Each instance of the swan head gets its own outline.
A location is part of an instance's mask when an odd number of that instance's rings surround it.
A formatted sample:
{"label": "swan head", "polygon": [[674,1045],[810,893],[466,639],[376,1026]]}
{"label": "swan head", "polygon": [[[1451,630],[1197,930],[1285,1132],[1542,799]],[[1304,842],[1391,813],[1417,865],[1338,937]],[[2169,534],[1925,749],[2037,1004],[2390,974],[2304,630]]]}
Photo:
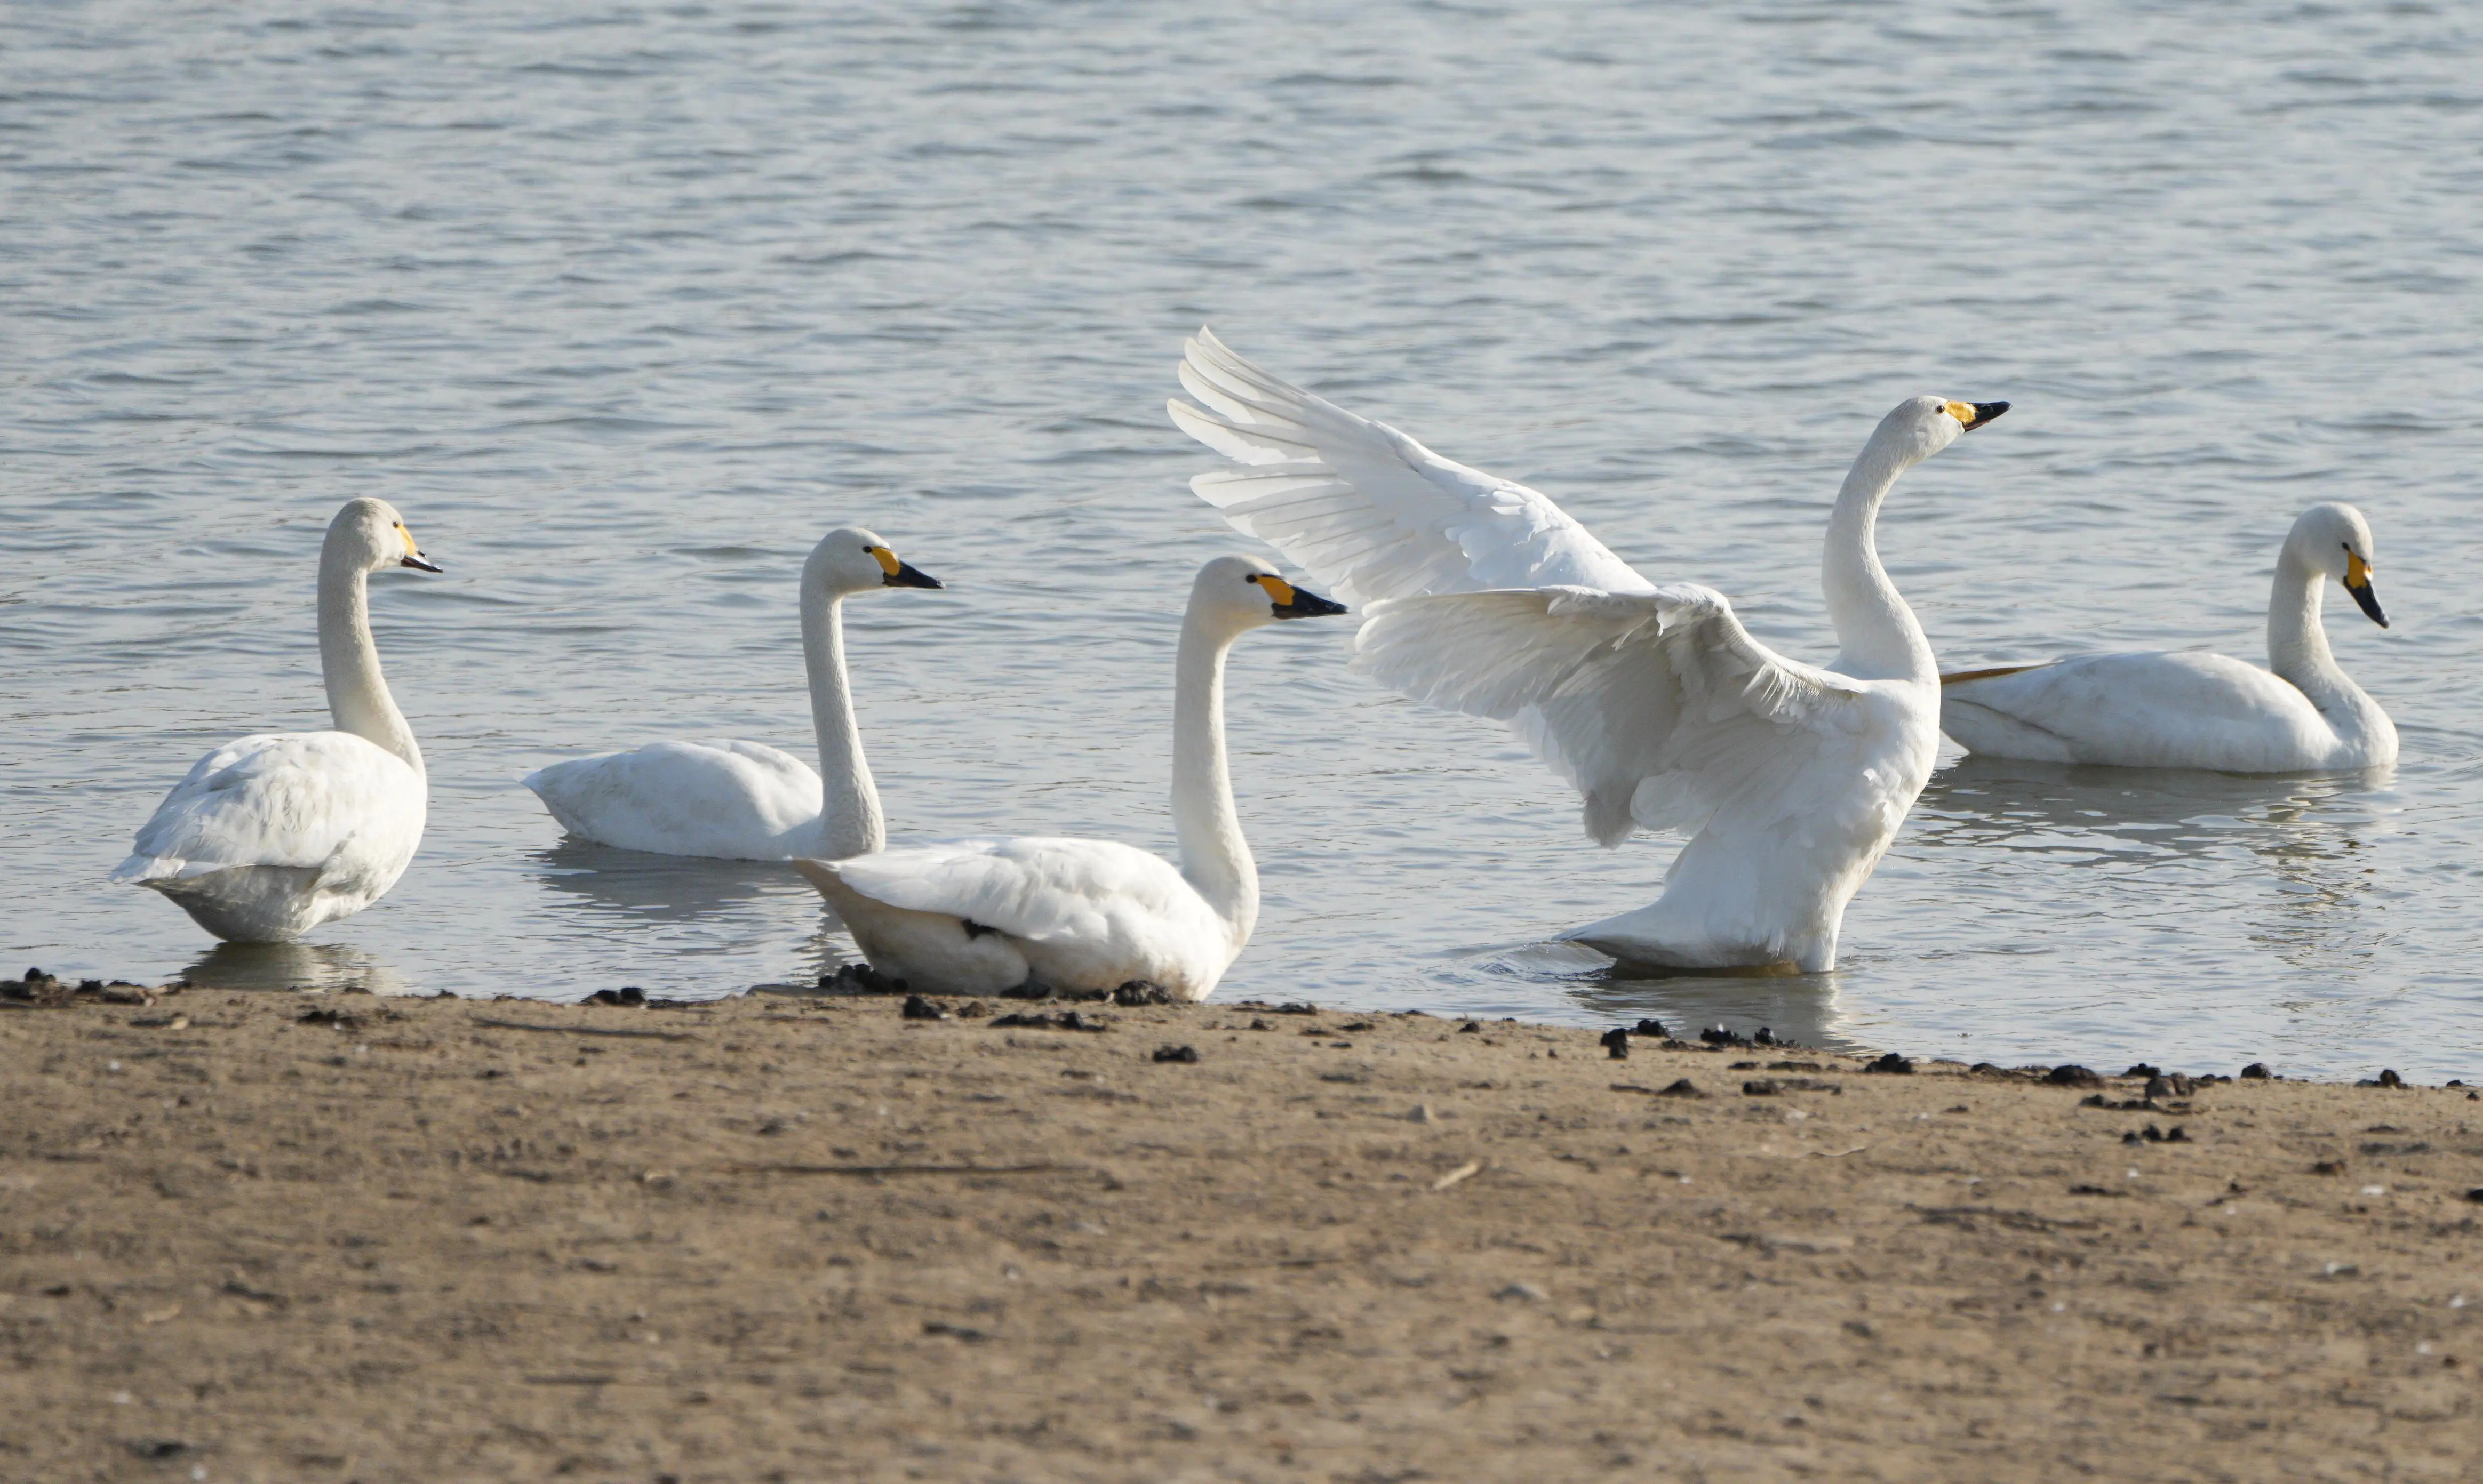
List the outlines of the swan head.
{"label": "swan head", "polygon": [[370,496],[350,500],[333,520],[323,544],[323,553],[342,558],[366,572],[398,566],[436,573],[444,570],[422,553],[399,513],[387,501]]}
{"label": "swan head", "polygon": [[2009,411],[2009,402],[1970,403],[1927,395],[1909,399],[1888,412],[1875,432],[1872,441],[1889,449],[1906,466],[1922,461],[1942,450],[1966,432],[1985,426]]}
{"label": "swan head", "polygon": [[841,528],[832,531],[818,543],[805,565],[803,579],[806,587],[816,587],[835,598],[885,588],[900,587],[939,590],[944,584],[897,558],[888,543],[871,531],[860,528]]}
{"label": "swan head", "polygon": [[1188,612],[1230,636],[1282,620],[1343,614],[1346,606],[1289,583],[1271,564],[1252,556],[1233,555],[1213,559],[1202,568],[1194,583]]}
{"label": "swan head", "polygon": [[2372,580],[2374,543],[2367,520],[2355,506],[2338,502],[2328,502],[2310,506],[2297,519],[2286,541],[2286,555],[2310,570],[2337,579],[2364,614],[2382,627],[2390,626],[2375,595]]}

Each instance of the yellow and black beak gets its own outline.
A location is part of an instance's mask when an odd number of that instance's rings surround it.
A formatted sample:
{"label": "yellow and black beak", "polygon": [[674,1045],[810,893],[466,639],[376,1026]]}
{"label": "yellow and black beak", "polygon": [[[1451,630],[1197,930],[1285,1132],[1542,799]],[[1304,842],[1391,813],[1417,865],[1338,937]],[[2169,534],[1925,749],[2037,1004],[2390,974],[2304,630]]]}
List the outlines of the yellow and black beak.
{"label": "yellow and black beak", "polygon": [[1259,585],[1270,599],[1273,616],[1280,620],[1337,615],[1347,612],[1346,606],[1292,585],[1278,575],[1261,573],[1245,579]]}
{"label": "yellow and black beak", "polygon": [[1946,411],[1962,424],[1964,431],[1970,432],[1994,420],[2009,411],[2011,404],[2005,401],[1986,403],[1965,403],[1953,401],[1946,404]]}
{"label": "yellow and black beak", "polygon": [[2372,583],[2371,569],[2359,553],[2352,551],[2349,545],[2347,573],[2343,579],[2343,585],[2364,614],[2383,628],[2389,627],[2389,623],[2376,597]]}
{"label": "yellow and black beak", "polygon": [[399,561],[402,567],[434,573],[441,573],[445,570],[432,562],[420,551],[410,532],[403,524],[399,523],[396,528],[405,545],[406,553]]}
{"label": "yellow and black beak", "polygon": [[899,559],[889,549],[882,545],[868,548],[883,570],[883,586],[940,590],[944,586],[941,582]]}

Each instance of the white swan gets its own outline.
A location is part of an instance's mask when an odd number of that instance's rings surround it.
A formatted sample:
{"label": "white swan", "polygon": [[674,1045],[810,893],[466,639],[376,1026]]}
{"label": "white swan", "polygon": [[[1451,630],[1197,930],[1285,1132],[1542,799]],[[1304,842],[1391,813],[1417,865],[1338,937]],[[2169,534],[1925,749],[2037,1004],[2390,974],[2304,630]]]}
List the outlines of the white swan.
{"label": "white swan", "polygon": [[849,692],[842,647],[841,608],[845,597],[889,587],[939,589],[943,584],[897,559],[885,542],[867,529],[833,530],[814,546],[802,570],[800,603],[804,653],[822,775],[778,749],[748,740],[669,741],[551,764],[523,780],[570,835],[604,844],[676,856],[758,860],[869,853],[884,845],[884,822],[876,789],[867,764]]}
{"label": "white swan", "polygon": [[836,861],[796,860],[795,866],[833,906],[874,968],[921,992],[988,994],[1032,983],[1062,991],[1116,989],[1133,981],[1148,981],[1186,1000],[1207,998],[1252,934],[1260,905],[1256,867],[1238,822],[1226,763],[1222,695],[1225,654],[1242,633],[1278,620],[1342,613],[1345,607],[1290,585],[1262,560],[1233,555],[1208,562],[1194,582],[1178,647],[1174,702],[1172,809],[1182,863],[1179,870],[1153,854],[1115,842],[1054,837],[965,839]]}
{"label": "white swan", "polygon": [[1826,669],[1783,658],[1747,634],[1724,596],[1701,586],[1649,583],[1539,492],[1442,459],[1397,430],[1345,411],[1257,368],[1203,331],[1188,343],[1180,379],[1206,410],[1176,400],[1167,405],[1176,425],[1245,467],[1197,476],[1192,488],[1242,530],[1272,543],[1349,602],[1368,603],[1355,665],[1417,700],[1508,722],[1584,796],[1587,833],[1611,847],[1639,826],[1691,833],[1656,903],[1562,935],[1624,960],[1678,968],[1792,965],[1806,972],[1832,968],[1843,908],[1884,851],[1928,776],[1936,752],[1937,676],[1929,644],[1877,558],[1872,530],[1882,499],[1903,471],[2008,408],[1918,396],[1887,414],[1851,467],[1830,517],[1822,579],[1843,653]]}
{"label": "white swan", "polygon": [[178,905],[210,933],[228,941],[281,941],[371,905],[399,879],[419,844],[427,813],[427,780],[415,738],[386,685],[369,624],[365,577],[371,570],[399,566],[437,573],[391,505],[375,498],[357,498],[342,507],[323,540],[318,588],[318,625],[324,679],[335,731],[245,736],[202,757],[137,833],[134,852],[114,870],[112,880],[152,888]]}
{"label": "white swan", "polygon": [[2030,760],[2256,773],[2355,769],[2390,764],[2398,754],[2398,734],[2385,711],[2336,664],[2320,620],[2324,580],[2338,579],[2371,622],[2388,626],[2371,583],[2372,536],[2363,516],[2351,505],[2322,502],[2296,519],[2279,554],[2266,621],[2270,671],[2205,651],[2109,653],[1942,676],[1941,729],[1972,753]]}

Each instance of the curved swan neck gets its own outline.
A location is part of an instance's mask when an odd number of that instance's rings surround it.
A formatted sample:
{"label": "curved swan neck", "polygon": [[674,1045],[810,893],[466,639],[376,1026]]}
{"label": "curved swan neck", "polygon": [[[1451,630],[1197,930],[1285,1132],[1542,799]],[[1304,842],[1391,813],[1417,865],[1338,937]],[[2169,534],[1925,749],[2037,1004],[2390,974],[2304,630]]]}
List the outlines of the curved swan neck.
{"label": "curved swan neck", "polygon": [[2267,623],[2270,671],[2296,687],[2342,734],[2357,735],[2372,730],[2373,717],[2386,718],[2377,705],[2336,664],[2326,637],[2322,618],[2326,573],[2302,559],[2288,546],[2280,557],[2272,585]]}
{"label": "curved swan neck", "polygon": [[1876,518],[1885,494],[1911,462],[1888,439],[1876,435],[1854,463],[1842,486],[1829,521],[1821,573],[1826,605],[1842,649],[1835,669],[1854,677],[1936,679],[1935,656],[1917,621],[1882,566],[1876,550]]}
{"label": "curved swan neck", "polygon": [[868,770],[848,689],[841,633],[841,596],[807,580],[800,596],[804,651],[822,781],[821,848],[828,860],[878,852],[885,845],[884,821],[872,776]]}
{"label": "curved swan neck", "polygon": [[386,684],[369,622],[365,565],[333,531],[323,544],[318,590],[318,624],[324,682],[335,729],[364,738],[406,761],[419,779],[426,774],[415,737]]}
{"label": "curved swan neck", "polygon": [[1217,632],[1194,611],[1185,618],[1176,665],[1171,804],[1184,876],[1232,930],[1236,950],[1253,930],[1259,907],[1259,884],[1254,861],[1241,830],[1230,783],[1225,744],[1222,690],[1225,655],[1236,636]]}

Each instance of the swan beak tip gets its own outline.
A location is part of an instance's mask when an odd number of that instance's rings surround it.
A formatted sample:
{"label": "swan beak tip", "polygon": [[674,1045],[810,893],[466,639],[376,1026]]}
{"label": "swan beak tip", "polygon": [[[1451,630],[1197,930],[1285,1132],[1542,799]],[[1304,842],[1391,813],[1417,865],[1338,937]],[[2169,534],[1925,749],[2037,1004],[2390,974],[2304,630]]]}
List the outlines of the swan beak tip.
{"label": "swan beak tip", "polygon": [[2347,590],[2363,613],[2373,622],[2384,629],[2390,626],[2376,597],[2374,590],[2367,579],[2359,585],[2347,584]]}
{"label": "swan beak tip", "polygon": [[1291,601],[1274,605],[1272,611],[1277,620],[1285,620],[1338,615],[1348,612],[1346,605],[1295,586],[1291,588]]}
{"label": "swan beak tip", "polygon": [[418,552],[414,552],[403,557],[399,563],[402,567],[433,573],[442,573],[445,570]]}
{"label": "swan beak tip", "polygon": [[945,584],[907,563],[899,562],[893,570],[887,572],[883,579],[883,586],[933,590],[942,590]]}
{"label": "swan beak tip", "polygon": [[2009,411],[2012,404],[2006,401],[1968,404],[1974,414],[1972,419],[1963,423],[1964,431],[1973,431],[1998,418]]}

